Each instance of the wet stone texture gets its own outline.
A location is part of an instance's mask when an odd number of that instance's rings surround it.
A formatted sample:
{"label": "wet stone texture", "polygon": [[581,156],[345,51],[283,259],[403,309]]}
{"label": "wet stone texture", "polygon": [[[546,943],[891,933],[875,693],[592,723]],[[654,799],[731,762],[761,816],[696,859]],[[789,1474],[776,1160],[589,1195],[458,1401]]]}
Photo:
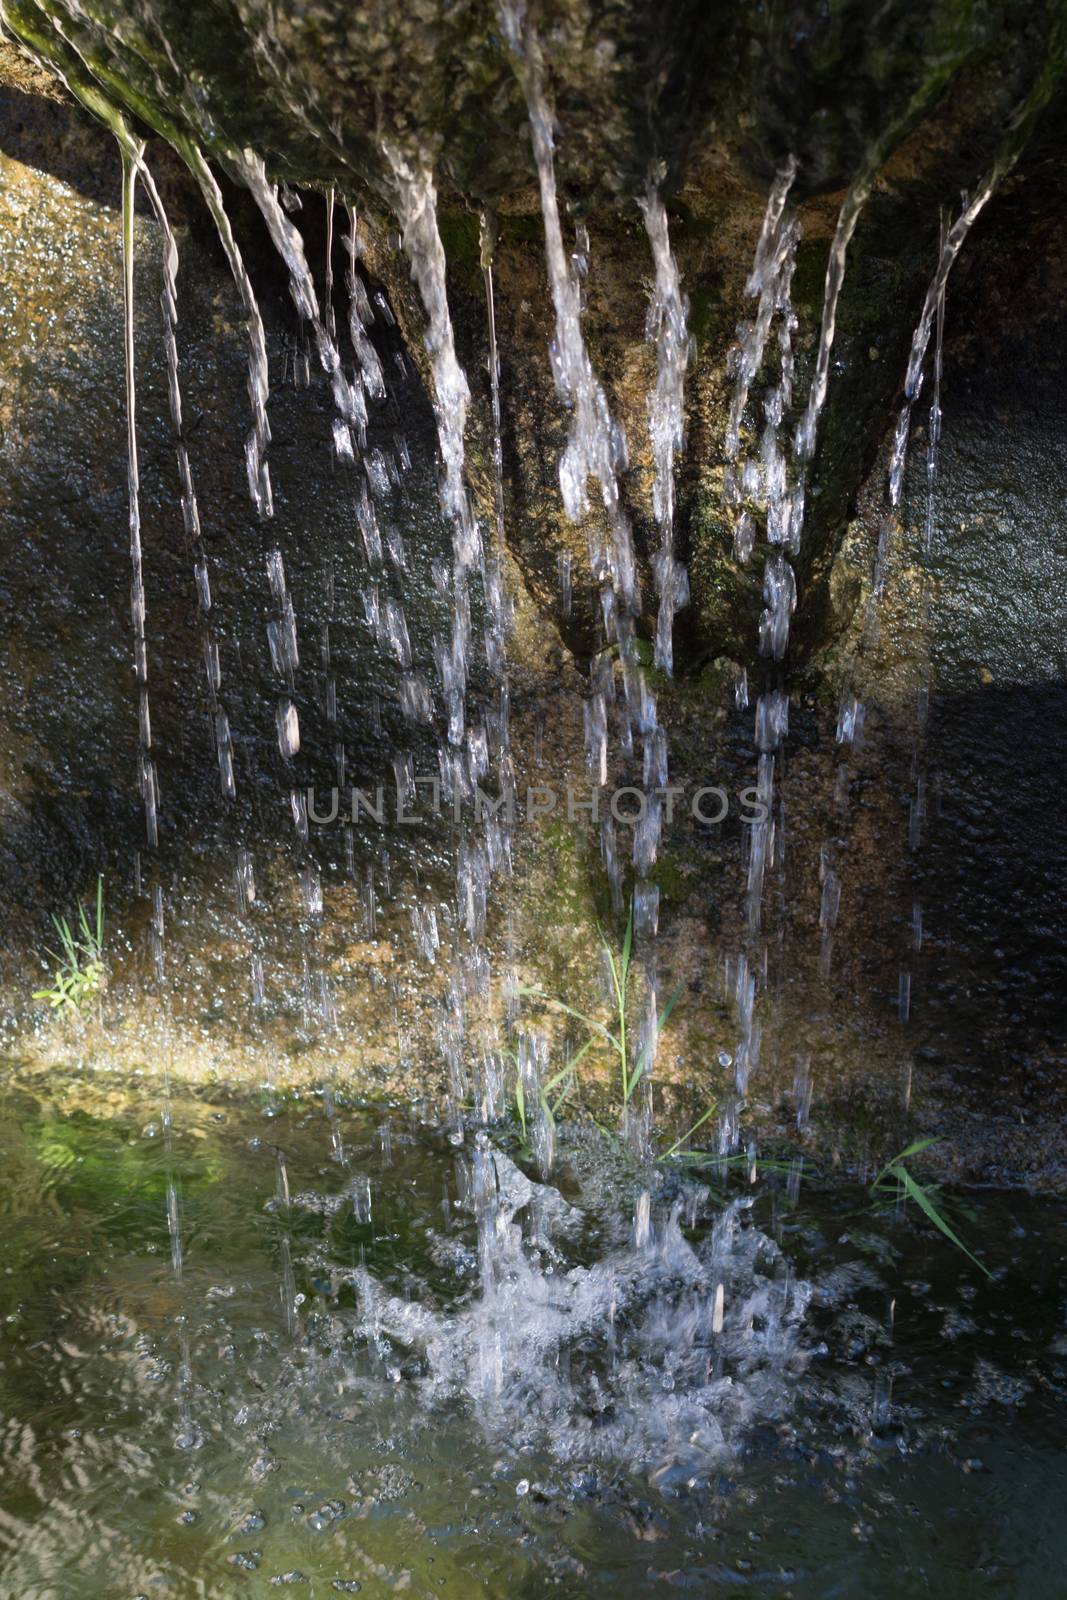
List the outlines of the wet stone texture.
{"label": "wet stone texture", "polygon": [[[1053,97],[1031,145],[974,232],[950,284],[929,619],[920,605],[925,406],[919,407],[902,520],[874,624],[868,611],[892,420],[914,322],[935,260],[940,215],[993,161],[1010,116],[1056,51],[1045,12],[1000,12],[972,34],[948,4],[907,25],[888,7],[884,37],[847,5],[825,27],[796,10],[788,51],[773,6],[765,39],[710,7],[675,7],[686,56],[664,60],[630,6],[560,6],[539,19],[559,128],[557,163],[569,245],[588,227],[585,335],[631,445],[622,487],[642,558],[653,545],[646,399],[655,369],[644,326],[651,265],[636,199],[654,159],[667,161],[670,224],[694,334],[677,528],[694,598],[677,620],[677,679],[654,678],[677,784],[738,789],[754,780],[752,713],[734,703],[739,668],[762,680],[756,649],[763,548],[747,568],[735,562],[722,488],[729,360],[771,174],[786,152],[798,154],[801,240],[795,281],[801,394],[811,370],[831,238],[845,184],[869,155],[880,173],[852,245],[810,498],[788,677],[794,706],[782,777],[785,853],[763,911],[769,954],[762,1062],[748,1112],[756,1132],[862,1168],[921,1131],[946,1136],[929,1158],[960,1177],[1061,1184],[1064,1026],[1062,849],[1058,781],[1064,712],[1062,482],[1062,103]],[[268,325],[276,521],[264,528],[248,506],[242,450],[248,415],[239,311],[222,256],[179,164],[155,138],[147,152],[179,231],[181,346],[189,438],[211,568],[223,697],[234,733],[239,802],[223,807],[209,723],[191,561],[181,533],[163,367],[158,230],[138,217],[138,367],[152,715],[162,794],[162,856],[137,887],[136,705],[130,659],[117,160],[108,137],[68,103],[45,101],[23,64],[5,65],[0,271],[4,649],[0,800],[6,1032],[12,1049],[154,1068],[165,1036],[182,1072],[311,1082],[336,1069],[370,1089],[437,1091],[443,956],[428,970],[412,938],[412,907],[432,901],[448,943],[452,829],[357,834],[350,849],[337,823],[293,857],[289,792],[333,782],[336,741],[321,647],[327,625],[349,778],[389,784],[397,746],[413,741],[396,712],[397,666],[361,621],[367,573],[352,484],[331,451],[329,396],[320,377],[298,387],[305,349],[273,251],[246,195],[226,187]],[[519,782],[585,783],[581,706],[598,626],[583,533],[565,521],[555,473],[567,426],[547,363],[552,323],[535,180],[515,76],[484,7],[396,7],[376,34],[309,7],[252,62],[239,8],[220,48],[213,9],[171,22],[208,97],[195,114],[181,82],[151,83],[134,33],[112,54],[84,8],[79,43],[113,96],[154,126],[198,119],[210,155],[249,142],[304,195],[297,219],[321,282],[326,183],[360,203],[368,290],[385,298],[372,330],[391,392],[371,421],[370,444],[391,451],[402,431],[415,463],[394,509],[409,567],[390,576],[427,675],[438,614],[431,564],[449,551],[439,510],[424,333],[371,128],[435,159],[456,341],[473,390],[467,466],[483,514],[492,497],[485,312],[477,208],[494,206],[510,585],[520,608],[512,648],[513,733]],[[743,835],[735,803],[722,825],[701,826],[681,807],[658,862],[663,988],[685,987],[660,1064],[663,1113],[683,1127],[727,1089],[736,1028],[723,988],[723,959],[743,942]],[[516,832],[516,874],[491,910],[492,954],[585,1010],[602,1005],[594,922],[612,919],[594,829],[559,814]],[[30,1002],[51,909],[68,911],[103,869],[113,917],[112,982],[100,1028],[52,1029]],[[301,751],[294,766],[278,755],[264,556],[281,548],[299,620]],[[151,874],[165,887],[170,1016],[146,993]],[[828,848],[843,889],[829,975],[820,972],[820,868]],[[839,789],[838,708],[851,685],[867,704],[866,737]],[[240,847],[256,855],[257,905],[238,916],[232,866]],[[71,70],[42,7],[18,6],[16,17]],[[575,601],[565,615],[557,577],[561,553],[571,555]],[[909,844],[909,808],[922,778],[928,817]],[[299,872],[320,871],[324,910],[310,910]],[[915,688],[930,673],[929,720],[918,729]],[[413,738],[419,765],[434,769],[434,741]],[[806,1071],[813,1088],[810,1124],[797,1114]],[[913,949],[914,900],[922,902],[923,945]],[[264,971],[264,1004],[253,1006],[256,959]]]}

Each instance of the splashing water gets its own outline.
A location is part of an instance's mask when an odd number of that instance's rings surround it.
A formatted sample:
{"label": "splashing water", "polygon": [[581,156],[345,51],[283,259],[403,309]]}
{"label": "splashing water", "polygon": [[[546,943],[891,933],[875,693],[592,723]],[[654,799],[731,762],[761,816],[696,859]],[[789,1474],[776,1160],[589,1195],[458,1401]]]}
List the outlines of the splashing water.
{"label": "splashing water", "polygon": [[[457,832],[454,905],[411,907],[412,930],[426,962],[447,971],[447,994],[435,1003],[438,1047],[452,1096],[449,1142],[462,1147],[459,1206],[476,1222],[476,1250],[454,1252],[462,1282],[453,1308],[431,1307],[362,1265],[343,1281],[360,1296],[352,1329],[390,1374],[413,1373],[424,1411],[442,1416],[456,1398],[474,1409],[488,1434],[514,1450],[546,1445],[554,1460],[635,1464],[665,1489],[702,1485],[750,1422],[784,1416],[792,1378],[807,1359],[800,1333],[811,1289],[793,1280],[776,1245],[747,1218],[748,1202],[728,1201],[699,1239],[690,1239],[703,1200],[659,1191],[646,1170],[631,1226],[619,1227],[618,1205],[594,1222],[548,1185],[558,1134],[544,1097],[551,1074],[547,1041],[531,1032],[517,1038],[517,1065],[541,1184],[532,1183],[483,1133],[470,1142],[459,1107],[473,1095],[484,1120],[500,1112],[505,1069],[498,1053],[469,1061],[468,1006],[489,984],[485,937],[491,876],[511,865],[507,832],[488,820],[480,835]],[[790,461],[783,439],[793,403],[795,322],[790,299],[798,229],[788,203],[797,165],[790,160],[774,180],[747,289],[758,305],[741,338],[727,432],[727,493],[741,563],[765,542],[759,645],[768,672],[754,709],[759,794],[766,816],[749,834],[747,892],[750,944],[730,965],[728,984],[738,1020],[734,1102],[722,1114],[720,1153],[737,1146],[740,1104],[760,1056],[757,992],[767,981],[767,951],[756,946],[768,872],[782,859],[774,777],[789,724],[790,698],[780,682],[798,593],[792,562],[803,533],[805,478],[824,405],[846,256],[867,190],[858,179],[844,202],[831,251],[814,376]],[[464,432],[470,393],[455,351],[432,169],[389,150],[404,244],[424,307],[442,466],[441,499],[452,528],[453,566],[434,580],[452,604],[452,635],[436,651],[449,721],[437,748],[445,792],[467,798],[491,769],[510,773],[501,406],[490,226],[482,231],[493,439],[495,545],[485,553],[465,482]],[[609,536],[590,536],[608,643],[618,644],[624,702],[620,705],[609,651],[595,663],[585,722],[590,763],[602,784],[609,775],[609,725],[619,721],[619,749],[629,757],[640,734],[644,790],[667,787],[667,742],[634,647],[640,599],[630,525],[619,496],[628,447],[584,344],[581,285],[590,257],[583,229],[575,256],[565,251],[554,167],[554,125],[539,48],[519,2],[500,8],[527,101],[540,189],[556,333],[551,353],[555,384],[571,415],[559,482],[569,518],[594,517],[589,483],[597,485]],[[387,557],[402,575],[405,555],[383,512],[391,471],[366,450],[367,401],[387,394],[380,360],[367,333],[373,316],[361,275],[356,214],[349,213],[348,323],[357,376],[350,382],[338,355],[333,296],[334,189],[328,194],[325,298],[321,309],[299,235],[261,157],[247,150],[234,160],[262,211],[333,394],[336,460],[359,471],[356,518],[372,573],[364,593],[368,624],[400,672],[399,706],[410,721],[433,724],[432,694],[420,678],[402,603],[387,591]],[[164,235],[164,318],[168,379],[223,794],[234,797],[232,741],[211,630],[211,587],[182,421],[176,336],[177,247],[150,175],[124,147],[123,234],[134,652],[139,692],[139,759],[150,846],[157,843],[157,800],[148,699],[133,363],[133,195],[142,172]],[[690,353],[684,297],[658,185],[640,201],[656,274],[646,328],[657,366],[648,408],[657,530],[655,664],[671,673],[673,617],[688,593],[684,569],[675,556],[675,468],[684,444],[684,384]],[[270,518],[268,376],[263,324],[213,176],[196,151],[185,153],[211,208],[245,309],[253,422],[246,448],[249,489],[261,518]],[[266,561],[274,611],[268,630],[282,761],[298,755],[302,735],[294,698],[299,659],[295,613],[280,550]],[[653,873],[663,825],[659,802],[649,802],[633,838],[635,936],[654,939],[660,910]],[[494,707],[470,714],[467,695],[471,628],[469,578],[480,567],[489,611],[485,653],[499,693]],[[287,1168],[277,1152],[281,1300],[289,1339],[302,1331]],[[342,1171],[352,1220],[371,1223],[371,1183],[352,1172],[332,1085],[322,1091],[332,1159]],[[308,805],[294,786],[289,794],[306,921],[324,916],[323,878],[308,854]],[[927,543],[931,531],[940,411],[940,351],[949,230],[931,291],[938,339],[928,449]],[[180,1292],[186,1272],[181,1199],[173,1171],[169,1076],[163,1113],[168,1155],[166,1207],[174,1284]],[[931,327],[929,296],[914,342],[897,444],[895,505]],[[829,857],[822,864],[819,920],[826,967],[842,889]],[[777,324],[777,379],[761,397],[762,421],[749,447],[745,413]],[[189,1336],[180,1313],[179,1391],[183,1448],[194,1442]],[[651,1064],[656,1038],[656,971],[648,958],[636,1047]],[[326,975],[313,972],[305,945],[305,1006],[332,1017]],[[796,1126],[807,1127],[813,1079],[807,1055],[795,1064]],[[621,907],[622,869],[609,817],[601,839],[614,903]],[[158,976],[163,974],[163,896],[154,884],[151,915]],[[854,699],[842,705],[838,742],[857,740],[863,712]],[[250,856],[238,854],[238,895],[246,909],[256,895]],[[397,754],[397,790],[414,791],[412,752]],[[902,1022],[911,1010],[911,974],[901,972],[897,1002]],[[338,722],[336,679],[327,677],[326,721]],[[366,923],[375,936],[375,884],[366,876]],[[926,798],[920,790],[912,813],[916,845]],[[323,625],[323,671],[330,675],[329,613]],[[748,677],[740,675],[736,703],[748,707]],[[802,1167],[796,1163],[787,1190],[795,1201]],[[570,561],[559,571],[569,610]]]}
{"label": "splashing water", "polygon": [[[363,1329],[387,1363],[418,1353],[426,1367],[419,1384],[423,1403],[431,1412],[457,1397],[466,1397],[488,1434],[520,1452],[546,1448],[561,1461],[627,1463],[661,1487],[700,1480],[733,1449],[740,1432],[754,1419],[778,1416],[789,1406],[790,1376],[806,1363],[800,1332],[811,1290],[791,1276],[771,1239],[745,1222],[749,1200],[727,1201],[700,1242],[692,1244],[682,1232],[682,1202],[653,1210],[648,1192],[638,1197],[634,1227],[591,1266],[566,1265],[583,1226],[583,1213],[552,1188],[533,1183],[481,1134],[462,1173],[463,1204],[476,1218],[478,1295],[449,1316],[384,1291],[366,1269],[357,1276]],[[700,1213],[689,1204],[689,1225]]]}

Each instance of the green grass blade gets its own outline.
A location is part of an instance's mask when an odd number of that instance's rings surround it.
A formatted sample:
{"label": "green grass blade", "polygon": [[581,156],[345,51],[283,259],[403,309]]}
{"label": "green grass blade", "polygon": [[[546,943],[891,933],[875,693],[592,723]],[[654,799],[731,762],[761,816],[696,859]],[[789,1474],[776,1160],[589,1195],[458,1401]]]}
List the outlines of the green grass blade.
{"label": "green grass blade", "polygon": [[598,1034],[617,1051],[620,1047],[618,1039],[599,1021],[580,1012],[539,989],[522,986],[516,991],[520,994],[538,999],[580,1022],[586,1027]]}
{"label": "green grass blade", "polygon": [[684,1134],[679,1137],[661,1159],[670,1159],[688,1139],[708,1121],[717,1109],[717,1102],[713,1102],[702,1115]]}
{"label": "green grass blade", "polygon": [[564,1066],[557,1071],[543,1086],[543,1091],[547,1093],[551,1091],[568,1076],[573,1074],[578,1064],[595,1042],[594,1038],[590,1037],[576,1054],[568,1059]]}
{"label": "green grass blade", "polygon": [[[655,1040],[657,1040],[665,1028],[666,1024],[682,993],[684,985],[679,983],[668,1000],[656,1023]],[[647,1058],[653,1041],[650,1041],[642,1050],[635,1064],[633,1076],[630,1081],[630,1092],[647,1069]]]}
{"label": "green grass blade", "polygon": [[525,1096],[520,1073],[516,1080],[515,1101],[521,1127],[523,1140],[526,1140]]}
{"label": "green grass blade", "polygon": [[552,1108],[553,1119],[559,1111],[561,1107],[569,1097],[575,1086],[576,1081],[573,1077],[564,1087],[561,1092],[557,1097]]}
{"label": "green grass blade", "polygon": [[63,958],[73,967],[77,967],[77,949],[69,923],[65,917],[59,918],[53,915],[52,920],[58,934],[63,952]]}
{"label": "green grass blade", "polygon": [[618,1010],[622,1015],[625,1005],[624,992],[620,984],[619,972],[614,953],[608,941],[601,931],[601,942],[607,956]]}
{"label": "green grass blade", "polygon": [[888,1173],[898,1165],[910,1157],[920,1153],[940,1141],[936,1135],[916,1140],[888,1162],[874,1181],[872,1187],[877,1188]]}
{"label": "green grass blade", "polygon": [[621,959],[621,971],[622,987],[624,992],[630,964],[633,940],[633,903],[631,899],[623,943]]}
{"label": "green grass blade", "polygon": [[912,1198],[928,1218],[947,1239],[967,1256],[989,1279],[994,1275],[973,1253],[964,1243],[936,1207],[926,1191],[903,1166],[895,1166],[890,1170],[902,1180],[907,1195]]}
{"label": "green grass blade", "polygon": [[683,992],[684,984],[680,981],[676,986],[659,1017],[657,1024],[657,1035],[663,1031]]}

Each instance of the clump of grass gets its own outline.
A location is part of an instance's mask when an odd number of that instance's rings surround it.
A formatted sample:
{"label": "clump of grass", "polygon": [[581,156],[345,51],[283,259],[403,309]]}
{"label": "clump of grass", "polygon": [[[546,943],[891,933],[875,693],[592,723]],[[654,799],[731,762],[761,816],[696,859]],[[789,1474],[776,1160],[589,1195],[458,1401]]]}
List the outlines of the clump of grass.
{"label": "clump of grass", "polygon": [[[550,1114],[554,1114],[576,1085],[578,1064],[597,1045],[603,1046],[618,1068],[623,1110],[628,1108],[638,1085],[648,1071],[653,1048],[665,1027],[682,991],[682,984],[677,986],[657,1019],[653,1033],[631,1064],[628,1034],[628,994],[633,943],[633,908],[631,904],[621,949],[617,951],[598,926],[599,938],[606,956],[612,983],[613,1018],[610,1026],[536,987],[520,986],[517,992],[525,997],[537,1000],[578,1022],[587,1030],[587,1038],[581,1047],[544,1087],[542,1095],[560,1090]],[[525,1122],[524,1108],[519,1105],[520,1120]]]}
{"label": "clump of grass", "polygon": [[104,886],[102,875],[98,877],[94,916],[92,922],[84,905],[79,901],[74,929],[66,917],[52,916],[52,921],[59,939],[60,951],[48,949],[47,953],[56,964],[53,970],[51,986],[34,991],[33,999],[46,1001],[55,1012],[79,1011],[86,1002],[100,994],[107,978],[103,954],[104,926]]}
{"label": "clump of grass", "polygon": [[917,1180],[904,1163],[936,1142],[936,1138],[930,1137],[915,1141],[885,1165],[871,1186],[871,1192],[877,1203],[892,1196],[894,1202],[911,1199],[947,1240],[970,1259],[989,1279],[993,1274],[970,1250],[950,1224],[937,1204],[938,1190],[936,1185],[924,1185]]}
{"label": "clump of grass", "polygon": [[[540,1105],[546,1120],[554,1127],[557,1114],[575,1086],[577,1079],[576,1069],[579,1062],[594,1042],[596,1038],[591,1038],[554,1074],[538,1090]],[[520,1061],[517,1052],[509,1051],[508,1055],[515,1067],[515,1089],[514,1098],[516,1114],[520,1125],[523,1142],[527,1143],[527,1114],[526,1095]]]}

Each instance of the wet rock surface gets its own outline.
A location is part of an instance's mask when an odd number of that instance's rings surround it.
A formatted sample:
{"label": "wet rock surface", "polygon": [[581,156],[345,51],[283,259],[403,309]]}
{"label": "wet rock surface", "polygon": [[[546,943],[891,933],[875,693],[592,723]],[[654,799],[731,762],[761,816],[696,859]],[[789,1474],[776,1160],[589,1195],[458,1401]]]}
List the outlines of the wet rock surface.
{"label": "wet rock surface", "polygon": [[[471,379],[484,373],[485,309],[478,255],[478,207],[498,212],[497,264],[510,542],[539,605],[547,605],[560,555],[585,544],[563,517],[555,471],[565,421],[546,360],[552,318],[540,255],[541,224],[522,86],[523,61],[539,61],[557,128],[556,166],[566,222],[592,234],[585,321],[594,361],[630,441],[631,466],[620,485],[645,568],[645,619],[652,617],[650,480],[645,405],[649,379],[642,290],[650,269],[636,202],[660,168],[674,205],[675,248],[693,308],[698,357],[689,387],[690,468],[679,483],[679,541],[691,560],[694,603],[682,657],[751,653],[759,586],[730,559],[711,442],[723,433],[725,356],[747,306],[742,291],[764,193],[776,169],[795,156],[804,245],[798,273],[801,375],[807,378],[818,328],[826,257],[840,193],[863,173],[878,180],[856,235],[838,322],[834,392],[822,432],[799,579],[806,594],[800,642],[813,649],[834,630],[824,583],[854,494],[873,455],[929,273],[941,207],[975,185],[998,157],[1039,130],[1053,142],[1061,125],[1062,20],[1057,7],[1022,7],[1006,0],[975,13],[952,0],[884,6],[875,20],[860,0],[828,10],[813,3],[751,11],[677,0],[653,13],[624,0],[555,0],[525,15],[526,42],[517,58],[496,7],[483,0],[444,7],[434,0],[354,19],[327,1],[282,15],[199,0],[193,11],[158,0],[124,20],[120,41],[105,10],[20,0],[8,6],[9,26],[79,91],[85,84],[168,138],[194,137],[226,167],[246,147],[261,153],[275,177],[338,190],[376,219],[370,258],[391,292],[425,380],[422,321],[389,219],[397,201],[389,150],[435,167],[457,333]],[[561,621],[572,647],[585,656],[596,647],[596,595],[580,562],[574,615]],[[476,481],[490,456],[483,404],[471,430]]]}
{"label": "wet rock surface", "polygon": [[[951,284],[945,351],[945,419],[930,624],[917,622],[917,557],[910,533],[894,548],[877,650],[861,638],[884,492],[887,423],[937,244],[938,210],[992,158],[1005,108],[1016,103],[1044,48],[1041,19],[1018,36],[994,92],[982,50],[887,157],[853,245],[799,581],[784,871],[773,889],[773,1006],[751,1113],[756,1127],[858,1163],[904,1144],[911,1119],[946,1138],[931,1158],[962,1177],[1062,1185],[1063,853],[1055,794],[1063,718],[1061,468],[1062,244],[1052,220],[1063,194],[1052,120],[989,209]],[[138,291],[152,701],[164,798],[169,964],[185,974],[177,996],[182,1070],[315,1079],[326,1062],[379,1088],[434,1084],[436,1015],[408,920],[416,883],[442,873],[448,839],[389,837],[395,904],[389,909],[376,841],[352,872],[338,831],[315,838],[327,916],[309,918],[280,843],[293,776],[277,757],[263,565],[267,544],[284,548],[310,662],[328,616],[350,772],[388,782],[393,729],[376,732],[374,701],[396,687],[358,620],[364,567],[351,494],[331,453],[328,394],[293,386],[302,338],[260,222],[228,187],[269,327],[278,518],[266,535],[248,508],[240,446],[248,417],[237,309],[222,259],[180,169],[154,140],[149,150],[181,234],[182,354],[194,458],[216,580],[223,680],[238,749],[239,808],[220,808],[191,575],[178,517],[158,313],[158,236],[143,216]],[[129,660],[117,165],[108,139],[68,105],[43,101],[23,86],[5,92],[2,136],[7,172],[2,314],[11,334],[3,372],[5,681],[3,836],[8,1038],[22,1048],[50,908],[68,911],[104,866],[120,936],[106,1046],[128,1067],[151,1067],[159,1036],[142,1000],[149,902],[134,892],[136,706]],[[797,289],[802,361],[810,367],[840,186],[877,130],[818,132],[853,32],[844,26],[801,106],[784,65],[752,55],[769,125],[745,131],[722,110],[708,121],[696,47],[690,89],[671,95],[671,225],[695,335],[679,531],[694,602],[678,619],[679,679],[656,681],[671,739],[673,781],[739,788],[753,779],[752,719],[733,704],[737,668],[754,670],[760,580],[734,561],[721,498],[727,367],[771,168],[795,128],[807,129]],[[521,779],[583,780],[582,699],[597,629],[583,536],[563,518],[555,472],[566,427],[546,359],[552,317],[522,112],[496,44],[484,93],[497,131],[484,161],[441,154],[442,228],[459,350],[473,385],[469,470],[483,507],[491,494],[484,296],[474,200],[498,206],[496,277],[512,585],[522,604],[514,649],[515,740]],[[647,244],[632,194],[646,175],[642,141],[560,78],[555,94],[564,192],[591,236],[585,331],[632,444],[623,490],[644,552],[652,539],[646,405],[653,363],[645,338]],[[684,1125],[726,1086],[735,1030],[721,982],[722,958],[741,937],[743,831],[735,813],[710,830],[681,813],[660,858],[663,968],[687,987],[662,1064],[664,1103]],[[593,830],[557,817],[524,832],[510,905],[521,933],[518,966],[552,992],[598,1004],[594,917],[610,915]],[[372,422],[371,442],[390,449],[401,416],[420,482],[406,535],[411,551],[443,550],[421,319],[367,147],[357,146],[369,288],[381,290],[400,327],[374,325],[393,399]],[[866,750],[856,753],[847,812],[834,802],[838,700],[858,658],[868,709]],[[330,786],[335,740],[317,667],[300,689],[301,781]],[[819,980],[819,854],[828,837],[841,841],[842,910],[829,981]],[[919,852],[907,850],[916,756],[915,672],[928,664],[933,674],[923,759],[932,811]],[[251,935],[232,909],[232,852],[251,841],[262,852],[261,920]],[[256,122],[255,134],[292,180],[340,181],[341,168],[301,166],[295,132]],[[409,135],[448,95],[433,73],[403,112]],[[324,249],[322,197],[307,191],[300,219],[313,261]],[[815,1091],[811,1126],[797,1130],[797,1060],[808,1054]],[[927,929],[920,962],[907,957],[913,898],[921,890]],[[914,452],[905,524],[921,521],[921,446]],[[248,1008],[253,955],[265,961],[268,1007]],[[558,589],[561,552],[575,573],[574,609],[564,616]],[[329,972],[338,1025],[323,1028],[317,974]],[[366,868],[377,874],[380,920],[366,925]],[[912,967],[912,1016],[899,1019],[899,977]],[[561,72],[568,32],[561,22],[548,55]],[[433,611],[428,569],[410,589]],[[69,1049],[45,1033],[33,1049]]]}

